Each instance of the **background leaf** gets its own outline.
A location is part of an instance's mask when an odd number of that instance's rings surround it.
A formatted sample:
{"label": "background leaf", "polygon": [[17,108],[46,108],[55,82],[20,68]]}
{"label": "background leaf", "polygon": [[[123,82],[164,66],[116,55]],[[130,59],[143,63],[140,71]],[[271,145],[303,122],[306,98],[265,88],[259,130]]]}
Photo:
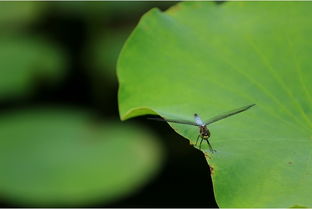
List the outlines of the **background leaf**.
{"label": "background leaf", "polygon": [[[311,129],[312,75],[310,58],[312,53],[312,46],[309,40],[312,34],[312,29],[310,20],[312,4],[307,2],[234,2],[218,5],[211,2],[185,2],[177,5],[164,13],[154,8],[144,16],[126,43],[120,55],[118,64],[119,92],[119,105],[120,115],[123,120],[132,117],[145,114],[159,114],[164,117],[178,119],[192,119],[193,113],[198,113],[204,120],[223,112],[249,104],[258,104],[248,111],[208,126],[213,134],[210,140],[217,153],[211,155],[206,144],[203,150],[206,154],[211,169],[216,199],[220,207],[282,207],[303,206],[312,207],[311,195],[312,175],[311,156],[312,144]],[[171,124],[176,131],[194,143],[198,134],[197,127]]]}
{"label": "background leaf", "polygon": [[52,83],[56,81],[59,82],[64,75],[65,61],[64,54],[60,48],[42,39],[12,36],[0,36],[0,69],[1,67],[0,76],[0,98],[9,98],[18,96],[31,94],[38,83]]}
{"label": "background leaf", "polygon": [[44,7],[42,3],[32,2],[11,2],[7,1],[9,2],[3,2],[1,3],[0,12],[0,26],[1,30],[0,34],[7,33],[12,33],[12,31],[18,30],[25,27],[26,26],[32,22],[38,19],[43,8]]}
{"label": "background leaf", "polygon": [[150,133],[134,125],[126,125],[111,121],[107,123],[92,120],[89,114],[75,110],[41,108],[36,110],[18,111],[12,113],[2,114],[0,121],[0,192],[5,199],[15,201],[16,204],[36,206],[65,206],[86,205],[98,202],[110,202],[138,189],[154,176],[160,165],[161,159],[161,147]]}
{"label": "background leaf", "polygon": [[93,38],[90,42],[90,48],[86,51],[86,56],[90,57],[90,66],[92,70],[90,73],[95,77],[99,77],[99,75],[105,75],[109,77],[109,78],[117,83],[116,72],[116,61],[118,57],[120,51],[131,30],[128,28],[123,28],[121,29],[112,31],[106,30],[105,33],[101,33],[98,37],[91,37]]}

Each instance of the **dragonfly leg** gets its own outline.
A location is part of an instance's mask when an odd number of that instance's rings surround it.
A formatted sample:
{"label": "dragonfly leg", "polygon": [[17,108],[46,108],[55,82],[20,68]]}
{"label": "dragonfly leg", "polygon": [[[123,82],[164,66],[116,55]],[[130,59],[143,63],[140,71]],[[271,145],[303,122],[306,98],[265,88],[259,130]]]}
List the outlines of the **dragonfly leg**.
{"label": "dragonfly leg", "polygon": [[201,146],[203,139],[202,137],[200,143],[199,147],[201,150]]}
{"label": "dragonfly leg", "polygon": [[215,152],[217,151],[215,150],[214,150],[209,142],[209,140],[207,138],[206,140],[210,150],[212,153]]}
{"label": "dragonfly leg", "polygon": [[199,135],[198,135],[195,145],[196,147],[199,137],[201,136]]}

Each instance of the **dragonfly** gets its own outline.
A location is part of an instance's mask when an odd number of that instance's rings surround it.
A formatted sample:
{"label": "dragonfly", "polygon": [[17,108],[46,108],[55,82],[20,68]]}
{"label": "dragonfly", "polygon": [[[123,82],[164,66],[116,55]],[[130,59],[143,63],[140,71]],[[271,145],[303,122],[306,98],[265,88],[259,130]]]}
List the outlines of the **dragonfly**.
{"label": "dragonfly", "polygon": [[212,148],[212,147],[208,139],[212,135],[207,127],[207,126],[218,121],[229,117],[245,111],[254,106],[256,105],[254,104],[249,104],[251,105],[244,106],[227,112],[213,117],[204,122],[196,112],[194,115],[194,121],[186,120],[178,120],[163,118],[149,118],[147,119],[165,122],[177,123],[180,124],[191,125],[199,127],[199,134],[196,141],[195,145],[196,147],[199,139],[200,137],[201,139],[199,146],[200,150],[201,148],[202,142],[205,140],[207,142],[209,149],[212,153],[217,151]]}

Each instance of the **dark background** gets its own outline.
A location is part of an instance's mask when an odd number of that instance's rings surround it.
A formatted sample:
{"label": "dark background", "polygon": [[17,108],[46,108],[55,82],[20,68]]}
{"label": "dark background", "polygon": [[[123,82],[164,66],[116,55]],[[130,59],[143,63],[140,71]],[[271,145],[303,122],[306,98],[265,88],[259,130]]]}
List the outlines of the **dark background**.
{"label": "dark background", "polygon": [[[47,104],[80,107],[96,112],[99,118],[119,118],[117,98],[118,84],[115,72],[116,62],[120,48],[143,14],[152,8],[156,7],[165,10],[178,2],[45,2],[43,11],[38,19],[23,29],[23,33],[30,35],[40,35],[62,47],[67,54],[67,73],[63,82],[53,88],[49,87],[42,81],[36,83],[38,91],[28,98],[8,99],[0,102],[0,111],[5,112],[10,110],[27,108]],[[189,145],[188,141],[174,132],[166,123],[160,123],[152,121],[147,121],[145,117],[132,119],[147,126],[157,134],[164,145],[167,156],[164,166],[157,177],[151,181],[136,193],[107,205],[100,202],[93,205],[84,205],[83,207],[217,207],[214,198],[209,167],[202,152]],[[120,35],[119,39],[110,43],[114,46],[109,46],[99,49],[111,54],[109,59],[103,59],[102,63],[96,57],[101,55],[92,52],[92,44],[103,37],[107,39],[116,38],[116,34]],[[13,202],[7,202],[3,199],[2,206],[7,207],[21,207]],[[104,72],[94,76],[91,72],[98,71]],[[77,204],[72,207],[81,207]]]}

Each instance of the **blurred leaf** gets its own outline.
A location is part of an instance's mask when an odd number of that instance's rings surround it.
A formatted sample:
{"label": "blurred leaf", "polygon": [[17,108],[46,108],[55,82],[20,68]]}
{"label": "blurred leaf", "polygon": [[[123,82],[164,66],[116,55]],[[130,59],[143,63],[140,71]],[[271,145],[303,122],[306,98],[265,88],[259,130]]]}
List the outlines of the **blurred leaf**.
{"label": "blurred leaf", "polygon": [[76,111],[49,109],[42,109],[2,115],[0,121],[0,193],[6,199],[24,206],[67,206],[89,204],[98,202],[102,204],[112,201],[136,190],[154,175],[159,167],[161,158],[161,150],[159,145],[150,133],[137,126],[121,124],[120,122],[96,122],[91,120],[88,114]]}
{"label": "blurred leaf", "polygon": [[[209,126],[212,134],[210,141],[218,153],[212,154],[208,152],[208,147],[205,143],[203,149],[207,156],[207,160],[211,168],[216,200],[220,207],[290,207],[298,205],[312,207],[312,177],[311,155],[312,145],[311,131],[312,101],[312,77],[311,64],[312,46],[309,40],[312,35],[312,24],[310,20],[312,6],[311,2],[230,2],[220,5],[209,2],[184,2],[163,13],[156,9],[151,10],[142,19],[126,43],[120,55],[118,66],[120,115],[123,120],[135,116],[147,114],[157,114],[169,118],[193,120],[192,115],[198,112],[204,120],[223,112],[249,104],[256,103],[257,107]],[[186,125],[170,124],[177,132],[187,138],[194,144],[198,133],[198,128]]]}
{"label": "blurred leaf", "polygon": [[116,70],[116,64],[118,57],[120,51],[123,45],[131,31],[131,28],[122,28],[124,29],[107,30],[91,40],[89,46],[90,46],[86,53],[88,57],[89,62],[89,66],[93,69],[88,72],[97,77],[100,75],[104,76],[117,83]]}
{"label": "blurred leaf", "polygon": [[38,16],[41,11],[42,7],[42,3],[38,2],[17,2],[7,1],[4,1],[0,2],[0,29],[1,29],[0,33],[7,33],[9,29],[13,29],[17,27],[23,27],[24,25],[29,23],[38,18]]}
{"label": "blurred leaf", "polygon": [[92,17],[97,17],[101,16],[109,19],[115,17],[119,17],[121,16],[129,18],[134,14],[137,14],[156,4],[161,5],[168,6],[173,4],[169,2],[157,2],[157,3],[150,1],[127,1],[129,2],[123,1],[105,1],[103,2],[57,2],[52,4],[56,5],[59,11],[72,15],[82,15],[89,18]]}
{"label": "blurred leaf", "polygon": [[30,94],[38,82],[51,82],[60,81],[64,75],[65,61],[64,53],[56,46],[41,39],[16,37],[5,37],[1,36],[0,41],[0,98],[14,97],[26,94]]}

